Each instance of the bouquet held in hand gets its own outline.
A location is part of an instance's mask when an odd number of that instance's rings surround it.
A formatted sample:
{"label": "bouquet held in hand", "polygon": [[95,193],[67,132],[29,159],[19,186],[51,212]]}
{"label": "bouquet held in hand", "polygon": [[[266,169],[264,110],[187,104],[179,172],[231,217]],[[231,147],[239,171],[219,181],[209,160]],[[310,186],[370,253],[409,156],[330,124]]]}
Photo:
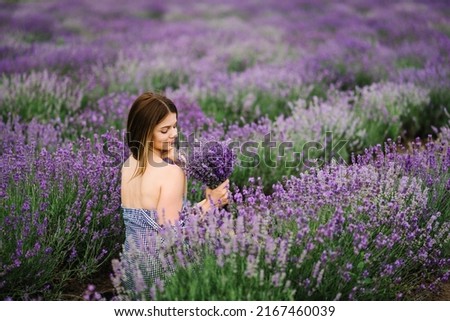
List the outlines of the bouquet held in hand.
{"label": "bouquet held in hand", "polygon": [[214,189],[227,179],[232,173],[236,160],[236,156],[232,149],[229,147],[227,142],[207,141],[197,141],[191,149],[187,159],[186,170],[188,177],[192,178],[203,183],[210,188]]}

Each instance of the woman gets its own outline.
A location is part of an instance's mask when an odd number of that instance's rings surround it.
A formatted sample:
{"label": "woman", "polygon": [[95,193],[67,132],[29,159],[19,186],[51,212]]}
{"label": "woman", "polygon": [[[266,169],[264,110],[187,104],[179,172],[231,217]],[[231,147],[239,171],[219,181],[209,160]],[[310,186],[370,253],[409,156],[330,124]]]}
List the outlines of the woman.
{"label": "woman", "polygon": [[[127,159],[122,168],[121,192],[122,210],[126,231],[125,252],[129,251],[133,244],[141,253],[149,253],[154,250],[147,240],[149,234],[158,231],[163,224],[174,224],[179,220],[179,216],[186,200],[186,177],[182,168],[177,165],[175,143],[178,135],[177,126],[178,112],[173,102],[165,96],[150,92],[146,92],[137,98],[130,109],[127,124],[127,143],[132,155]],[[228,203],[228,179],[214,190],[206,188],[206,198],[197,205],[205,212],[212,208],[222,206]],[[155,278],[154,271],[147,271],[151,273],[150,277]],[[152,261],[151,254],[148,259]]]}
{"label": "woman", "polygon": [[[142,209],[156,212],[156,217],[158,224],[163,224],[166,220],[172,223],[177,222],[186,194],[186,177],[182,169],[177,165],[175,143],[178,134],[177,127],[178,112],[173,102],[167,97],[150,92],[146,92],[137,98],[130,110],[127,125],[127,143],[131,151],[131,155],[122,167],[122,174],[121,191],[122,205],[124,209]],[[198,204],[204,212],[211,208],[211,202],[205,201],[210,198],[215,206],[228,204],[228,192],[227,187],[228,179],[214,190],[206,189],[206,198]]]}

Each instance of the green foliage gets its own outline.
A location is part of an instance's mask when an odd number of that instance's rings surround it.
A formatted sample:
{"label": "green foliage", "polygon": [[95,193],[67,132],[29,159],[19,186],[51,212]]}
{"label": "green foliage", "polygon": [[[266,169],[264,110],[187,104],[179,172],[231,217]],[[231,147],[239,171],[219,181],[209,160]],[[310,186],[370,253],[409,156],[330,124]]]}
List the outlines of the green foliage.
{"label": "green foliage", "polygon": [[342,91],[353,90],[358,87],[362,87],[371,85],[373,83],[381,80],[382,76],[374,74],[374,72],[367,70],[359,63],[355,63],[354,65],[350,66],[343,62],[331,63],[329,62],[324,64],[324,68],[328,68],[332,70],[332,76],[330,76],[324,81],[329,85],[333,84],[337,84]]}
{"label": "green foliage", "polygon": [[[360,128],[366,131],[364,142],[364,146],[373,146],[389,139],[395,139],[400,136],[407,139],[413,139],[422,132],[427,122],[430,113],[429,105],[432,104],[428,91],[420,87],[410,84],[404,84],[402,85],[390,83],[384,84],[379,83],[366,88],[358,89],[355,105],[355,113],[361,120]],[[432,128],[428,128],[427,130],[428,134]]]}
{"label": "green foliage", "polygon": [[151,77],[151,84],[150,88],[154,91],[161,92],[168,88],[176,89],[180,87],[181,84],[188,82],[189,78],[186,74],[181,73],[167,72],[161,72],[157,73]]}
{"label": "green foliage", "polygon": [[187,193],[187,197],[188,199],[192,204],[197,203],[203,200],[205,196],[204,195],[202,183],[195,181],[190,179],[189,181],[188,179]]}
{"label": "green foliage", "polygon": [[450,118],[450,88],[435,88],[430,90],[429,96],[430,102],[419,111],[422,111],[415,116],[418,120],[418,125],[414,136],[418,136],[422,138],[426,138],[432,131],[432,127],[439,128],[447,125]]}
{"label": "green foliage", "polygon": [[262,181],[264,192],[268,194],[272,192],[272,185],[292,175],[298,174],[304,165],[299,150],[300,144],[296,147],[292,149],[286,149],[281,157],[280,142],[277,142],[275,147],[272,148],[264,147],[260,144],[254,148],[249,148],[246,152],[238,154],[238,162],[229,180],[241,187],[247,185],[249,177],[260,177]]}
{"label": "green foliage", "polygon": [[307,105],[309,106],[312,100],[316,97],[321,100],[325,100],[327,99],[327,95],[328,87],[326,84],[322,83],[314,83],[312,89],[306,99]]}
{"label": "green foliage", "polygon": [[66,78],[60,78],[54,74],[43,72],[38,72],[27,75],[16,75],[9,77],[4,75],[0,82],[0,89],[6,93],[0,98],[0,113],[5,123],[9,116],[19,115],[22,121],[30,121],[34,118],[42,122],[47,122],[51,120],[59,119],[63,121],[67,118],[74,115],[78,110],[85,107],[87,100],[82,91],[75,86]]}
{"label": "green foliage", "polygon": [[282,115],[286,116],[290,114],[290,109],[287,103],[298,99],[301,96],[298,90],[292,89],[286,97],[278,96],[268,92],[257,90],[253,91],[249,90],[240,92],[229,101],[224,94],[214,95],[208,95],[198,101],[205,114],[214,117],[216,121],[223,123],[226,127],[232,123],[238,123],[242,125],[251,122],[255,122],[260,118],[264,116],[268,116],[268,118],[273,120]]}
{"label": "green foliage", "polygon": [[238,57],[234,57],[229,60],[227,70],[230,73],[237,73],[245,71],[248,68],[252,67],[256,61],[256,57],[248,57],[242,58]]}
{"label": "green foliage", "polygon": [[397,69],[406,69],[413,68],[420,69],[424,67],[424,61],[422,58],[415,56],[407,56],[405,57],[401,57],[396,60],[394,64]]}
{"label": "green foliage", "polygon": [[98,87],[93,90],[92,95],[99,98],[109,93],[122,92],[138,95],[144,90],[148,90],[158,92],[162,92],[168,88],[177,89],[183,84],[189,82],[189,77],[185,73],[179,72],[174,72],[157,71],[153,72],[149,72],[148,75],[140,79],[135,79],[136,75],[127,75],[127,77],[132,79],[126,81],[115,79],[111,80],[105,87]]}
{"label": "green foliage", "polygon": [[277,141],[274,147],[264,147],[262,141],[256,146],[247,148],[238,154],[238,162],[229,180],[241,187],[247,185],[250,177],[256,178],[260,177],[262,181],[263,189],[266,194],[272,193],[273,184],[280,182],[293,175],[296,176],[300,173],[311,168],[318,168],[333,161],[349,163],[350,159],[350,152],[345,148],[340,150],[338,155],[331,155],[331,146],[323,146],[297,140],[290,147],[283,142]]}
{"label": "green foliage", "polygon": [[239,255],[231,255],[223,265],[219,265],[214,254],[206,251],[203,260],[185,268],[178,268],[174,274],[168,279],[163,292],[158,292],[156,300],[174,300],[178,301],[185,300],[207,301],[214,300],[218,301],[225,300],[237,301],[240,300],[261,300],[265,301],[278,300],[292,300],[293,298],[291,289],[282,286],[278,287],[274,286],[271,281],[270,265],[265,265],[262,257],[258,257],[259,263],[259,272],[257,276],[246,276],[247,258]]}

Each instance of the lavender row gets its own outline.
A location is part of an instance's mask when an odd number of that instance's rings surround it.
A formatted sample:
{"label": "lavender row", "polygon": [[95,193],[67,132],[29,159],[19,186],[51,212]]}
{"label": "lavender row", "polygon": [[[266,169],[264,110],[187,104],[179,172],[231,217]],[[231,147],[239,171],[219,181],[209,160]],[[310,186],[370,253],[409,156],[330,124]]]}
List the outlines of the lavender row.
{"label": "lavender row", "polygon": [[[117,157],[116,162],[121,161],[122,143],[115,132],[105,134],[92,140],[83,137],[74,143],[68,142],[62,143],[54,151],[38,146],[59,141],[49,141],[53,128],[49,129],[35,124],[30,124],[26,128],[22,128],[22,136],[16,135],[13,140],[3,140],[0,161],[2,179],[0,187],[1,203],[0,215],[1,219],[0,266],[1,270],[0,297],[18,299],[58,299],[70,280],[81,280],[96,272],[110,260],[120,249],[123,230],[120,212],[120,204],[119,167],[109,164]],[[104,153],[106,147],[111,153],[107,158]],[[16,123],[17,132],[20,124]]]}
{"label": "lavender row", "polygon": [[[379,146],[369,149],[351,166],[335,164],[294,177],[276,185],[273,195],[264,195],[260,180],[251,180],[251,185],[241,190],[235,189],[230,212],[216,211],[203,217],[196,208],[186,210],[184,225],[166,229],[149,237],[157,247],[153,252],[152,266],[156,260],[167,275],[154,283],[146,283],[142,276],[146,274],[147,261],[127,265],[140,257],[132,250],[123,253],[120,260],[112,260],[115,273],[113,281],[119,294],[118,300],[138,299],[179,300],[395,300],[417,298],[423,289],[437,290],[439,282],[447,282],[449,275],[448,247],[450,234],[448,198],[450,185],[449,167],[450,163],[449,141],[441,134],[442,140],[422,146],[420,142],[414,143],[412,154],[404,153],[401,146],[389,141],[384,150]],[[134,287],[122,287],[125,279],[132,283]],[[132,269],[133,273],[123,273]]]}

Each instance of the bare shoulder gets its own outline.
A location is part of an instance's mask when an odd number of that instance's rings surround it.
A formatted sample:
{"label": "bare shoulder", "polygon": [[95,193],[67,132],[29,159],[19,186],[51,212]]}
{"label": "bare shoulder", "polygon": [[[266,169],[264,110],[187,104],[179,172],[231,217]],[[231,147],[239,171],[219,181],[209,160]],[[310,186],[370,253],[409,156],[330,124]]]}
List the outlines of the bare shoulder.
{"label": "bare shoulder", "polygon": [[122,180],[127,181],[129,181],[133,175],[135,171],[137,162],[131,155],[126,161],[122,164],[121,171]]}
{"label": "bare shoulder", "polygon": [[163,181],[165,186],[180,186],[180,187],[184,186],[185,177],[185,173],[184,172],[178,165],[172,164],[168,164],[168,166],[163,167],[165,171],[160,171],[163,176]]}
{"label": "bare shoulder", "polygon": [[180,183],[184,182],[185,176],[184,171],[178,166],[174,164],[164,164],[164,166],[153,166],[147,168],[143,175],[143,184],[149,183],[154,184],[161,186],[174,183]]}

